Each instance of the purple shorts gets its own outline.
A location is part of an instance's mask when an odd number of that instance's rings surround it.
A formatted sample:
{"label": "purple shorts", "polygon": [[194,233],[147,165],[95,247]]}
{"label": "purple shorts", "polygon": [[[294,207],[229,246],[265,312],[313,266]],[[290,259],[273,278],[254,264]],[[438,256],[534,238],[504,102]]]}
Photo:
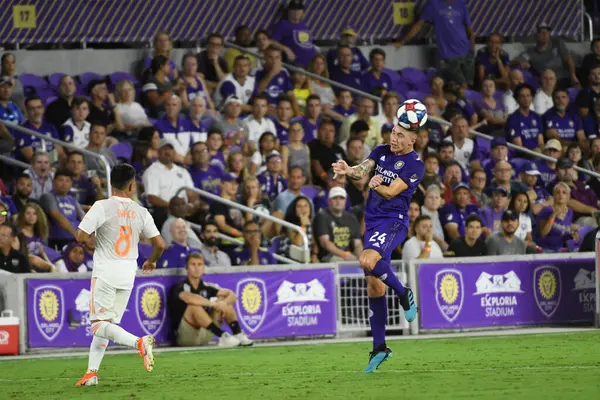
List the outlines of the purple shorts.
{"label": "purple shorts", "polygon": [[365,224],[364,249],[371,249],[377,251],[381,256],[383,261],[390,261],[392,253],[398,246],[402,244],[408,233],[408,229],[402,221],[382,218],[370,221],[366,219]]}

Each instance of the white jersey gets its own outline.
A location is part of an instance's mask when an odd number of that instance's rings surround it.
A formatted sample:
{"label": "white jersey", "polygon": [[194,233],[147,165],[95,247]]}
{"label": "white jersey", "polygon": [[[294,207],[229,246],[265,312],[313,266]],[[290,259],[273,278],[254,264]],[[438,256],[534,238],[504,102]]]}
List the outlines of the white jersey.
{"label": "white jersey", "polygon": [[96,233],[95,241],[94,264],[92,278],[96,277],[114,287],[121,289],[132,289],[137,268],[138,248],[139,239],[142,232],[148,239],[158,236],[159,232],[148,210],[130,199],[114,196],[106,200],[96,201],[80,223],[79,228],[88,234]]}
{"label": "white jersey", "polygon": [[254,91],[255,83],[255,78],[252,76],[247,76],[242,86],[235,78],[231,72],[221,81],[215,90],[213,97],[215,106],[217,109],[221,109],[226,98],[232,95],[236,95],[243,105],[249,104],[251,98]]}

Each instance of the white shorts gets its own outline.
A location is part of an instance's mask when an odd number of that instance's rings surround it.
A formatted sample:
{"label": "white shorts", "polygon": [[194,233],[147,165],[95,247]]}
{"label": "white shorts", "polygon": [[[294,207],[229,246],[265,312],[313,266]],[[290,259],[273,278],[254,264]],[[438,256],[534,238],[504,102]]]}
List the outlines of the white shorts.
{"label": "white shorts", "polygon": [[90,321],[110,321],[117,324],[120,323],[122,317],[128,304],[132,289],[119,289],[112,286],[97,278],[92,278],[91,282],[90,317]]}

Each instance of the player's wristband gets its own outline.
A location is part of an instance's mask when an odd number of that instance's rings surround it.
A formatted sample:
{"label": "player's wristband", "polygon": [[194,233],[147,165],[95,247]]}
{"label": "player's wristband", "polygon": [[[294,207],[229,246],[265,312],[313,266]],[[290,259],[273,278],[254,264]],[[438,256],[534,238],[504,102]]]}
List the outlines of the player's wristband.
{"label": "player's wristband", "polygon": [[548,223],[553,224],[555,222],[555,218],[549,218],[547,221]]}
{"label": "player's wristband", "polygon": [[430,246],[424,246],[423,250],[421,251],[426,252],[430,252],[431,248]]}
{"label": "player's wristband", "polygon": [[322,172],[320,175],[320,178],[324,179],[325,177],[326,179],[327,174],[326,172]]}
{"label": "player's wristband", "polygon": [[352,253],[347,251],[343,253],[342,256],[342,257],[346,257],[347,256],[352,255]]}

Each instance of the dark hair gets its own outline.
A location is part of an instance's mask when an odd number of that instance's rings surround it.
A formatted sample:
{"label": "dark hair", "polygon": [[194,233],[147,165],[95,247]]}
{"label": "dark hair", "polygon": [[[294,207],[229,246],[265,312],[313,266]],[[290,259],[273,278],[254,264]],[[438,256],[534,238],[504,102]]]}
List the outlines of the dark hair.
{"label": "dark hair", "polygon": [[383,56],[384,60],[386,58],[386,54],[384,50],[380,48],[375,48],[369,52],[369,61],[372,63],[374,56],[379,55]]}
{"label": "dark hair", "polygon": [[249,57],[244,54],[239,54],[241,55],[236,56],[234,60],[234,66],[238,61],[245,60],[250,62],[251,61]]}
{"label": "dark hair", "polygon": [[361,132],[368,131],[369,131],[369,126],[367,122],[362,120],[357,120],[351,124],[350,129],[350,135],[357,134]]}
{"label": "dark hair", "polygon": [[534,88],[530,85],[526,83],[524,83],[517,86],[514,91],[514,97],[518,102],[518,98],[520,95],[521,90],[525,89],[529,89],[531,94],[533,96],[535,92]]}
{"label": "dark hair", "polygon": [[328,119],[323,119],[320,124],[318,129],[320,130],[322,126],[328,125],[333,126],[335,130],[336,126],[335,124],[332,120]]}
{"label": "dark hair", "polygon": [[85,103],[89,103],[87,99],[88,98],[86,98],[82,96],[74,96],[71,103],[71,109],[76,108],[80,106]]}
{"label": "dark hair", "polygon": [[360,138],[357,136],[350,136],[346,143],[346,149],[348,149],[351,143],[355,141],[357,141],[363,144],[364,144],[364,141]]}
{"label": "dark hair", "polygon": [[26,98],[24,102],[25,108],[27,108],[29,103],[32,101],[34,101],[39,100],[43,105],[43,101],[40,96],[36,95],[31,95]]}
{"label": "dark hair", "polygon": [[506,209],[516,212],[515,207],[516,198],[520,195],[524,195],[526,197],[527,201],[527,206],[524,212],[525,214],[529,213],[531,205],[531,203],[529,197],[526,192],[520,191],[515,193],[514,193],[509,202],[508,208]]}
{"label": "dark hair", "polygon": [[90,133],[93,129],[93,128],[97,126],[100,127],[104,128],[106,134],[107,126],[103,124],[100,122],[91,122],[90,129]]}
{"label": "dark hair", "polygon": [[255,219],[251,219],[251,220],[246,221],[243,226],[243,231],[246,231],[248,226],[252,224],[254,224],[260,227],[260,225]]}
{"label": "dark hair", "polygon": [[553,90],[552,95],[552,99],[554,99],[554,96],[559,93],[562,92],[568,95],[568,92],[566,88],[561,87],[557,87]]}
{"label": "dark hair", "polygon": [[300,219],[296,213],[296,204],[301,200],[306,200],[309,205],[310,209],[310,213],[311,221],[314,216],[313,206],[309,198],[301,194],[292,201],[287,208],[285,214],[284,220],[300,227]]}
{"label": "dark hair", "polygon": [[160,55],[159,56],[155,56],[151,61],[150,71],[153,75],[157,73],[160,69],[163,66],[169,62],[168,58],[164,56]]}
{"label": "dark hair", "polygon": [[54,180],[58,179],[58,177],[63,176],[64,176],[68,177],[72,179],[72,173],[67,169],[61,168],[56,171],[54,176]]}
{"label": "dark hair", "polygon": [[301,167],[297,165],[296,166],[292,166],[289,170],[289,174],[287,175],[291,175],[291,172],[296,169],[301,171],[302,175],[302,176],[306,178],[306,174],[304,169]]}
{"label": "dark hair", "polygon": [[347,92],[351,94],[352,94],[350,90],[345,88],[342,88],[337,91],[336,97],[345,92]]}
{"label": "dark hair", "polygon": [[181,68],[183,69],[186,59],[191,57],[192,58],[196,58],[195,54],[191,52],[186,52],[182,58],[181,64]]}
{"label": "dark hair", "polygon": [[136,176],[136,170],[129,164],[124,163],[116,166],[111,170],[110,179],[111,185],[115,188],[120,190],[124,190],[127,186]]}
{"label": "dark hair", "polygon": [[214,32],[210,34],[209,34],[207,38],[207,45],[211,38],[217,38],[221,40],[221,42],[224,42],[223,34],[222,36],[220,33]]}
{"label": "dark hair", "polygon": [[205,231],[207,226],[211,225],[217,227],[218,230],[218,226],[215,220],[213,219],[207,219],[202,226],[202,232],[204,232]]}
{"label": "dark hair", "polygon": [[[431,220],[431,218],[430,216],[425,214],[420,214],[415,220],[413,224],[415,229],[422,221]],[[411,203],[414,202],[416,203],[416,201],[411,201]]]}
{"label": "dark hair", "polygon": [[194,148],[198,145],[205,145],[203,146],[207,147],[207,145],[205,141],[198,141],[194,143],[193,143],[190,148],[190,151],[193,152]]}
{"label": "dark hair", "polygon": [[210,131],[207,132],[207,139],[211,136],[216,134],[220,136],[223,140],[223,133],[216,127],[213,128],[208,130]]}
{"label": "dark hair", "polygon": [[32,179],[32,178],[29,174],[23,173],[22,173],[18,175],[16,179],[17,181],[21,179]]}
{"label": "dark hair", "polygon": [[339,55],[339,51],[342,49],[346,48],[352,52],[352,50],[350,46],[349,45],[345,45],[342,44],[338,45],[337,52]]}
{"label": "dark hair", "polygon": [[17,236],[17,232],[16,227],[13,226],[7,223],[2,223],[4,224],[0,224],[0,228],[1,228],[5,227],[10,229],[11,235],[13,237]]}
{"label": "dark hair", "polygon": [[202,259],[204,262],[204,257],[201,253],[197,252],[192,252],[187,255],[185,263],[186,268],[187,268],[188,262],[192,259]]}
{"label": "dark hair", "polygon": [[152,126],[147,126],[149,127],[143,127],[139,132],[137,137],[137,141],[140,142],[145,142],[150,143],[154,134],[157,130],[156,128]]}
{"label": "dark hair", "polygon": [[[593,48],[596,43],[600,41],[600,38],[595,38],[591,41],[590,46],[590,50],[593,51]],[[2,61],[4,61],[4,57],[3,55]],[[6,54],[11,54],[9,53],[8,53]]]}
{"label": "dark hair", "polygon": [[320,104],[321,100],[321,98],[316,94],[312,94],[307,97],[306,104],[307,104],[312,100],[318,100]]}
{"label": "dark hair", "polygon": [[249,26],[247,25],[242,24],[242,25],[237,26],[234,32],[235,37],[236,36],[241,33],[241,31],[245,29],[250,30]]}
{"label": "dark hair", "polygon": [[255,100],[264,100],[268,103],[269,98],[268,97],[265,93],[258,93],[251,98],[250,104],[253,105],[254,105]]}
{"label": "dark hair", "polygon": [[276,105],[279,106],[280,103],[283,102],[287,102],[291,103],[291,99],[287,96],[286,95],[282,95],[278,97]]}
{"label": "dark hair", "polygon": [[437,153],[431,152],[429,152],[425,154],[423,158],[423,161],[426,161],[431,158],[435,158],[438,162],[439,164],[439,157]]}
{"label": "dark hair", "polygon": [[262,34],[268,37],[266,38],[271,38],[271,36],[268,30],[264,29],[259,29],[255,32],[254,36],[256,41],[256,37],[261,34]]}
{"label": "dark hair", "polygon": [[441,152],[441,150],[447,147],[450,147],[454,149],[454,144],[451,142],[446,141],[442,141],[439,146],[438,151]]}
{"label": "dark hair", "polygon": [[74,151],[70,151],[67,155],[67,160],[69,160],[72,156],[77,155],[81,156],[83,160],[85,157],[83,153],[78,150],[72,150]]}
{"label": "dark hair", "polygon": [[265,51],[265,54],[268,53],[275,51],[279,52],[281,55],[282,51],[279,48],[274,46],[275,45],[269,45]]}
{"label": "dark hair", "polygon": [[472,214],[468,216],[465,221],[465,227],[468,227],[469,224],[474,221],[479,222],[479,223],[482,227],[483,225],[481,218],[476,214]]}

